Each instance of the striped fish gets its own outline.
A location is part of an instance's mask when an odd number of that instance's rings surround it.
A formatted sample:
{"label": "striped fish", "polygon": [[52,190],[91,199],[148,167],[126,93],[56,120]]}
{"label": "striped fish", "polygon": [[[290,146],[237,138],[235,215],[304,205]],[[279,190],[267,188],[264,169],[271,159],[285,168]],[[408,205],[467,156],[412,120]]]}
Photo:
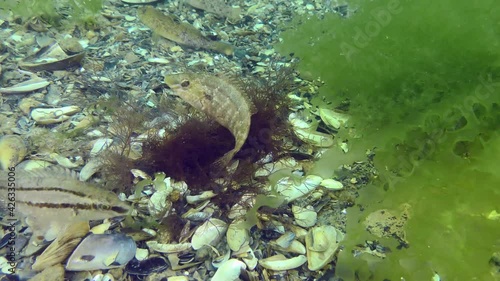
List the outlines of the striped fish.
{"label": "striped fish", "polygon": [[69,225],[80,221],[99,220],[129,214],[130,207],[127,203],[120,201],[116,195],[91,184],[79,181],[77,173],[63,168],[50,168],[31,171],[0,171],[0,203],[5,211],[3,216],[10,219],[13,215],[19,218],[26,218],[26,224],[32,228],[33,234],[31,241],[38,243],[43,240],[50,241],[56,238],[57,234]]}

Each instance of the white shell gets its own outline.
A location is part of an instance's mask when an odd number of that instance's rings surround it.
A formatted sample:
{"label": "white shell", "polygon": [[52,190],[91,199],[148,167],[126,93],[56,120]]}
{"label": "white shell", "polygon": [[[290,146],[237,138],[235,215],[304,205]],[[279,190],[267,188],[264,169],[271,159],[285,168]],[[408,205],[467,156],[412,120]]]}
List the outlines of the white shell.
{"label": "white shell", "polygon": [[344,114],[336,112],[332,110],[324,108],[319,108],[319,114],[324,123],[336,129],[338,129],[346,124],[348,120],[348,116]]}
{"label": "white shell", "polygon": [[148,249],[137,248],[136,252],[135,257],[137,260],[142,261],[146,259],[149,255],[149,253]]}
{"label": "white shell", "polygon": [[0,88],[0,93],[5,94],[14,94],[30,92],[36,90],[43,88],[50,84],[50,82],[44,79],[37,77],[21,83],[19,83],[13,86],[5,88]]}
{"label": "white shell", "polygon": [[91,158],[85,165],[81,170],[79,174],[79,180],[82,181],[87,181],[93,175],[101,168],[103,164],[102,161],[96,158]]}
{"label": "white shell", "polygon": [[312,131],[303,129],[293,128],[294,131],[298,138],[305,142],[318,147],[329,147],[333,145],[334,144],[333,137],[332,135],[327,134],[315,131]]}
{"label": "white shell", "polygon": [[333,179],[323,179],[325,180],[321,181],[320,185],[328,189],[333,190],[339,190],[343,188],[343,184],[340,182]]}
{"label": "white shell", "polygon": [[286,248],[290,246],[296,237],[294,233],[288,231],[282,235],[277,239],[274,241],[276,244],[278,246],[282,248]]}
{"label": "white shell", "polygon": [[77,106],[65,106],[67,107],[53,108],[37,108],[32,110],[30,115],[38,124],[42,124],[44,125],[49,124],[53,124],[62,122],[68,120],[70,116],[80,111],[80,108]]}
{"label": "white shell", "polygon": [[317,220],[317,214],[311,206],[309,206],[306,208],[294,205],[292,207],[292,212],[294,216],[295,220],[295,221],[299,226],[308,228],[315,225]]}
{"label": "white shell", "polygon": [[343,239],[343,235],[335,227],[328,225],[324,225],[322,226],[314,227],[310,229],[306,238],[307,257],[309,270],[315,271],[322,268],[331,261],[332,261],[339,246],[339,242]]}
{"label": "white shell", "polygon": [[323,179],[321,177],[314,175],[308,175],[299,185],[295,184],[291,178],[287,177],[282,179],[277,182],[276,188],[277,192],[283,196],[284,196],[286,201],[289,202],[306,195],[313,190],[318,187]]}
{"label": "white shell", "polygon": [[162,253],[176,253],[185,251],[189,250],[192,246],[191,247],[191,243],[168,244],[162,244],[157,242],[159,241],[147,241],[146,244],[149,248],[150,250]]}
{"label": "white shell", "polygon": [[102,138],[97,140],[96,140],[90,152],[90,156],[92,157],[97,155],[108,148],[112,143],[113,141],[113,139],[107,138]]}
{"label": "white shell", "polygon": [[258,264],[258,260],[255,255],[253,251],[248,244],[246,244],[238,251],[233,253],[233,257],[237,257],[242,259],[247,266],[249,270],[254,270]]}
{"label": "white shell", "polygon": [[236,251],[240,250],[245,244],[248,245],[250,238],[249,231],[242,226],[243,225],[241,221],[233,221],[229,226],[227,230],[226,236],[227,242],[231,250]]}
{"label": "white shell", "polygon": [[306,256],[302,255],[288,259],[283,255],[279,255],[271,256],[271,257],[259,260],[259,264],[263,267],[267,269],[269,269],[277,271],[288,270],[293,269],[299,267],[307,261],[307,260]]}
{"label": "white shell", "polygon": [[209,199],[216,196],[216,194],[212,191],[205,191],[201,193],[201,194],[193,196],[191,195],[186,196],[186,199],[187,203],[191,204],[195,204],[202,201]]}
{"label": "white shell", "polygon": [[246,264],[236,259],[229,259],[229,260],[223,263],[217,270],[215,274],[212,278],[211,281],[234,281],[239,280],[239,278],[241,271],[246,269]]}
{"label": "white shell", "polygon": [[200,249],[203,245],[212,245],[212,246],[216,245],[221,238],[225,233],[227,229],[227,224],[223,221],[215,218],[211,218],[204,223],[198,227],[193,235],[191,242],[193,249],[196,250]]}

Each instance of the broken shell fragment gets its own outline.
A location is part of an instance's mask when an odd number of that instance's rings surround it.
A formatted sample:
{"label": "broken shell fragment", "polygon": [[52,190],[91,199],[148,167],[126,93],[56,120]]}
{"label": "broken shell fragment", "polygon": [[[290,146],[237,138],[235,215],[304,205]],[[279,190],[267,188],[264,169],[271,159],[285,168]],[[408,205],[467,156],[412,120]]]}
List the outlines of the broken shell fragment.
{"label": "broken shell fragment", "polygon": [[72,271],[79,271],[90,270],[107,269],[121,267],[128,263],[136,255],[136,245],[133,239],[122,234],[91,234],[83,240],[70,257],[66,265],[66,269]]}
{"label": "broken shell fragment", "polygon": [[241,271],[246,269],[246,264],[236,259],[229,259],[229,260],[223,263],[217,270],[214,276],[213,276],[211,280],[214,281],[232,281],[239,280],[239,277],[241,273]]}
{"label": "broken shell fragment", "polygon": [[150,250],[162,253],[177,253],[189,250],[192,248],[191,243],[168,244],[166,244],[158,243],[158,241],[147,241],[146,244],[149,248]]}
{"label": "broken shell fragment", "polygon": [[278,254],[280,255],[275,255],[268,258],[263,259],[259,260],[259,264],[263,267],[267,269],[269,269],[277,271],[288,270],[293,269],[299,267],[304,264],[307,260],[306,256],[302,255],[287,259],[284,255]]}
{"label": "broken shell fragment", "polygon": [[328,225],[324,225],[322,226],[314,227],[310,229],[306,238],[307,257],[309,270],[315,271],[321,269],[331,261],[332,261],[337,250],[339,246],[339,242],[343,239],[342,233],[332,226]]}
{"label": "broken shell fragment", "polygon": [[319,108],[318,112],[320,116],[324,123],[334,128],[335,129],[339,129],[339,128],[347,123],[348,119],[347,115],[340,113],[334,111],[329,109],[323,108]]}
{"label": "broken shell fragment", "polygon": [[318,147],[329,147],[333,145],[334,144],[333,137],[332,135],[327,134],[316,131],[312,131],[303,129],[294,128],[294,131],[298,138],[305,142]]}
{"label": "broken shell fragment", "polygon": [[15,94],[31,92],[45,87],[50,84],[50,82],[44,79],[37,77],[10,87],[4,88],[0,88],[0,93],[5,94]]}
{"label": "broken shell fragment", "polygon": [[323,179],[325,180],[321,181],[320,185],[328,189],[333,190],[339,190],[343,188],[343,184],[340,182],[333,179]]}
{"label": "broken shell fragment", "polygon": [[201,193],[201,194],[193,196],[191,195],[186,196],[186,199],[187,203],[191,204],[195,204],[202,201],[209,199],[216,196],[216,194],[212,191],[205,191]]}
{"label": "broken shell fragment", "polygon": [[310,227],[315,225],[317,220],[317,214],[311,206],[309,206],[306,208],[294,205],[292,207],[292,212],[294,216],[295,220],[295,221],[299,226],[304,227]]}
{"label": "broken shell fragment", "polygon": [[219,219],[211,218],[197,228],[192,238],[191,243],[194,250],[198,250],[205,245],[211,245],[213,246],[218,243],[218,242],[225,233],[227,229],[227,224],[223,221]]}
{"label": "broken shell fragment", "polygon": [[5,170],[11,167],[15,167],[19,163],[22,161],[27,154],[27,148],[25,144],[23,139],[19,136],[15,135],[4,135],[0,140],[0,169]]}
{"label": "broken shell fragment", "polygon": [[32,265],[32,269],[36,271],[41,271],[46,268],[64,261],[87,233],[89,232],[89,226],[88,222],[78,222],[67,227],[64,231],[60,233],[54,241],[47,247],[41,255],[36,258],[36,262]]}
{"label": "broken shell fragment", "polygon": [[67,107],[53,108],[37,108],[32,110],[30,116],[39,124],[45,125],[64,122],[70,118],[70,116],[80,111],[80,108],[77,106],[65,106]]}

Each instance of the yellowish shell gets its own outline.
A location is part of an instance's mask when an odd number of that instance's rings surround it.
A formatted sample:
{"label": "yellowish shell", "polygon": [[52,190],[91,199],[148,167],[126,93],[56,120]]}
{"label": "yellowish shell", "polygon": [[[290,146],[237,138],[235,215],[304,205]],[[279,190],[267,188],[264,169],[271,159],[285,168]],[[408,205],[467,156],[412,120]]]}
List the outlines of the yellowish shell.
{"label": "yellowish shell", "polygon": [[27,154],[27,149],[26,145],[24,141],[20,136],[14,135],[5,135],[0,140],[0,167],[2,170],[6,170],[11,167],[15,167],[16,165],[22,161]]}

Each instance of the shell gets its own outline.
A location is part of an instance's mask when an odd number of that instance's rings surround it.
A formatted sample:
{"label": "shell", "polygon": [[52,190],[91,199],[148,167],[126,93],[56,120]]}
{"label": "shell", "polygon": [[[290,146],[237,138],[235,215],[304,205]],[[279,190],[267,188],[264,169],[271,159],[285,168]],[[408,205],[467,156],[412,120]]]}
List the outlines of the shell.
{"label": "shell", "polygon": [[73,66],[78,65],[85,55],[84,49],[80,47],[80,52],[76,52],[75,54],[69,54],[61,48],[61,46],[56,42],[51,45],[45,47],[41,49],[35,54],[32,56],[28,57],[22,62],[18,65],[23,69],[25,69],[36,72],[40,71],[63,70]]}
{"label": "shell", "polygon": [[302,255],[287,259],[285,256],[280,254],[281,255],[275,255],[268,258],[263,259],[259,260],[259,264],[263,267],[267,269],[275,270],[276,271],[288,270],[293,269],[299,267],[307,261],[307,260],[306,256]]}
{"label": "shell", "polygon": [[319,115],[325,124],[329,125],[330,126],[335,129],[338,129],[346,124],[348,120],[348,116],[344,114],[336,112],[332,110],[320,107],[318,111]]}
{"label": "shell", "polygon": [[315,131],[312,131],[303,129],[299,129],[294,127],[293,129],[298,138],[305,142],[318,147],[329,147],[333,145],[334,143],[333,136],[331,135]]}
{"label": "shell", "polygon": [[325,180],[321,181],[320,185],[328,189],[333,190],[339,190],[343,188],[343,184],[340,182],[333,179],[323,179]]}
{"label": "shell", "polygon": [[60,123],[65,121],[69,119],[71,115],[72,115],[80,111],[80,108],[77,106],[65,106],[67,107],[53,108],[37,108],[32,110],[30,116],[39,124],[45,125],[50,124]]}
{"label": "shell", "polygon": [[27,153],[27,148],[24,141],[20,136],[14,135],[5,135],[0,140],[0,167],[2,170],[6,170],[9,168],[14,167],[23,160]]}
{"label": "shell", "polygon": [[192,238],[191,243],[194,250],[200,249],[203,245],[215,245],[225,233],[227,229],[227,224],[223,221],[219,219],[211,218],[197,228]]}
{"label": "shell", "polygon": [[122,234],[91,234],[83,240],[70,257],[66,265],[66,269],[74,271],[93,270],[121,267],[128,263],[135,256],[136,250],[136,245],[133,239]]}
{"label": "shell", "polygon": [[217,270],[214,276],[213,276],[211,280],[214,281],[232,281],[239,280],[239,278],[241,271],[246,269],[246,264],[236,259],[229,259],[229,260],[223,263]]}
{"label": "shell", "polygon": [[296,237],[294,233],[288,231],[275,240],[276,245],[282,248],[286,248],[290,246]]}
{"label": "shell", "polygon": [[321,269],[331,261],[332,261],[339,246],[339,242],[343,239],[343,235],[335,227],[328,225],[324,225],[322,226],[314,227],[310,229],[306,238],[307,257],[309,270],[315,271]]}
{"label": "shell", "polygon": [[306,208],[294,205],[292,207],[292,212],[294,216],[295,220],[295,221],[299,226],[308,228],[315,225],[317,220],[317,214],[311,206],[309,206]]}
{"label": "shell", "polygon": [[248,245],[250,239],[250,235],[248,230],[244,228],[242,222],[240,221],[233,221],[229,226],[226,234],[227,242],[231,250],[235,251],[239,251],[244,245]]}
{"label": "shell", "polygon": [[4,88],[0,88],[0,93],[5,94],[15,94],[31,92],[45,87],[50,84],[50,82],[44,79],[37,77],[24,82],[16,84],[16,85],[10,87]]}
{"label": "shell", "polygon": [[162,253],[176,253],[185,251],[189,250],[192,246],[191,243],[168,244],[162,244],[157,242],[159,241],[147,241],[146,244],[149,248],[150,250]]}
{"label": "shell", "polygon": [[286,201],[289,202],[306,195],[310,192],[317,188],[323,179],[321,177],[314,175],[309,175],[304,178],[300,184],[295,184],[290,177],[286,177],[278,181],[276,188],[277,192],[283,196],[284,196]]}
{"label": "shell", "polygon": [[212,191],[204,191],[206,192],[202,192],[200,195],[196,195],[194,196],[190,195],[186,196],[186,199],[187,203],[191,204],[195,204],[202,201],[209,199],[216,196],[216,194]]}

